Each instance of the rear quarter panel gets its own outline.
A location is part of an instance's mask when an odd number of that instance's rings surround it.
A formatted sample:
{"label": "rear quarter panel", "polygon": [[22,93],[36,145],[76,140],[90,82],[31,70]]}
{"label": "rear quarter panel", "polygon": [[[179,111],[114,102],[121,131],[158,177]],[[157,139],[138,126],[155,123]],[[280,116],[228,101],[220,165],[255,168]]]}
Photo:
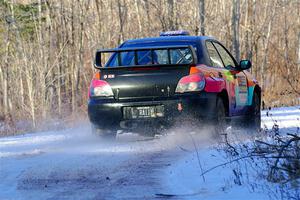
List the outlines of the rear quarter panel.
{"label": "rear quarter panel", "polygon": [[231,72],[224,68],[210,67],[211,66],[201,65],[197,65],[197,66],[203,73],[205,77],[206,83],[206,85],[204,91],[210,93],[219,93],[225,90],[227,92],[228,98],[228,102],[229,106],[228,110],[229,112],[229,116],[238,115],[239,112],[252,104],[253,95],[255,87],[258,83],[251,74],[250,72],[246,71],[243,73],[246,75],[247,81],[247,94],[248,92],[246,103],[245,105],[246,107],[242,108],[241,107],[237,108],[237,96],[239,92],[238,87],[237,89],[238,82],[237,84],[238,79],[234,78],[234,73]]}

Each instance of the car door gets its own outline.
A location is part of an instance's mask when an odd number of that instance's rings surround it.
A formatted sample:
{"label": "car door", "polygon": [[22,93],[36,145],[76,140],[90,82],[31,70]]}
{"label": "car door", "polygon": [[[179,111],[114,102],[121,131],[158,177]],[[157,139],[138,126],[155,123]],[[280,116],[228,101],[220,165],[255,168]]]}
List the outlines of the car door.
{"label": "car door", "polygon": [[[232,70],[228,70],[227,72],[228,76],[233,76],[234,88],[231,88],[230,95],[234,95],[235,97],[234,109],[237,115],[246,106],[248,97],[247,78],[243,71]],[[213,42],[213,44],[216,48],[222,60],[225,67],[225,68],[229,68],[229,66],[233,67],[232,69],[236,68],[238,64],[237,63],[233,57],[226,48],[219,43],[217,42]]]}
{"label": "car door", "polygon": [[236,107],[235,91],[234,90],[235,81],[232,75],[228,75],[228,71],[229,70],[225,69],[224,64],[216,48],[213,44],[212,41],[206,41],[206,45],[208,56],[209,56],[210,64],[209,74],[214,77],[219,78],[225,81],[226,83],[226,88],[228,92],[229,102],[229,115],[231,116],[235,114],[237,112]]}

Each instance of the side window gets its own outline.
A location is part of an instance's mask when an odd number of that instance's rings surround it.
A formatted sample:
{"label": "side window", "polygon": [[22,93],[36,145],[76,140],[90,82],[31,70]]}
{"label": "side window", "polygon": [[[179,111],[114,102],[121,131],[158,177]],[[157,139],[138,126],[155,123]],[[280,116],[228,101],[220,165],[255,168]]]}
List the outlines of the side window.
{"label": "side window", "polygon": [[189,64],[191,63],[193,59],[191,50],[187,48],[183,49],[172,49],[170,50],[170,54],[171,64]]}
{"label": "side window", "polygon": [[216,67],[224,67],[224,66],[220,57],[217,51],[211,42],[206,42],[206,45],[207,49],[212,65]]}
{"label": "side window", "polygon": [[236,65],[231,55],[219,44],[214,42],[214,44],[218,51],[221,56],[222,59],[225,65],[226,66],[231,65],[229,66],[236,67]]}

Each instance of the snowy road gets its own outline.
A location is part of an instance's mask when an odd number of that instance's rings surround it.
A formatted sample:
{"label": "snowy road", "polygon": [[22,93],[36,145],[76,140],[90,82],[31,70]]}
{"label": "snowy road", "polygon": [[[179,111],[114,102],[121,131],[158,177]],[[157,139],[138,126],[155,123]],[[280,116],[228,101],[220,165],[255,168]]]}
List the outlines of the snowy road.
{"label": "snowy road", "polygon": [[111,143],[102,141],[98,137],[91,135],[88,126],[84,128],[53,132],[38,133],[0,139],[0,199],[142,199],[140,198],[151,199],[156,198],[155,194],[160,192],[162,187],[160,175],[164,169],[176,160],[176,155],[175,150],[179,145],[184,145],[184,137],[175,134],[154,139],[150,139],[131,134],[124,134],[119,136],[116,142]]}
{"label": "snowy road", "polygon": [[[117,141],[113,143],[105,142],[91,134],[88,125],[83,125],[79,128],[60,131],[38,133],[12,137],[0,138],[0,199],[109,199],[222,199],[239,199],[247,193],[248,199],[265,199],[269,196],[262,192],[255,192],[247,186],[237,187],[229,181],[232,177],[230,170],[218,169],[213,173],[209,173],[204,176],[198,174],[223,161],[218,154],[213,141],[208,137],[209,133],[192,134],[183,129],[171,130],[169,135],[153,139],[148,139],[132,134],[119,135]],[[263,111],[263,126],[271,128],[276,122],[282,132],[291,131],[296,131],[300,124],[300,106],[288,108],[282,108],[270,111],[267,116]]]}

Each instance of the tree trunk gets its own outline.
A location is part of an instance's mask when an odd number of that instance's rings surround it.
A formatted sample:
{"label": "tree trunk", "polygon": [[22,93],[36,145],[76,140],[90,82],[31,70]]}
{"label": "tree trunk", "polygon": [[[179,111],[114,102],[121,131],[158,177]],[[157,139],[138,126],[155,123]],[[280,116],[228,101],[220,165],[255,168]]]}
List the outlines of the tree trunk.
{"label": "tree trunk", "polygon": [[3,81],[3,99],[4,115],[5,117],[8,113],[8,59],[9,55],[8,57],[9,47],[9,41],[6,46],[6,54],[4,64]]}
{"label": "tree trunk", "polygon": [[71,65],[70,76],[72,100],[72,112],[74,113],[76,109],[76,78],[77,80],[76,71],[76,63],[75,65],[77,58],[76,43],[75,33],[76,29],[75,28],[75,19],[77,15],[75,16],[76,11],[75,10],[75,2],[73,1],[71,1],[71,14],[72,12],[71,21],[71,42],[72,46]]}
{"label": "tree trunk", "polygon": [[149,0],[144,0],[145,5],[146,15],[147,21],[146,19],[147,28],[147,32],[149,35],[150,29],[150,9]]}
{"label": "tree trunk", "polygon": [[[286,11],[287,1],[284,1],[284,8],[283,6],[284,12],[284,57],[286,66],[288,66],[289,60],[288,50],[289,46],[288,41],[288,30],[287,19],[287,15]],[[290,72],[290,67],[287,67],[287,75],[289,78]]]}
{"label": "tree trunk", "polygon": [[298,65],[298,72],[300,72],[300,32],[299,30],[298,37],[298,63],[297,61]]}
{"label": "tree trunk", "polygon": [[118,9],[119,25],[120,26],[119,39],[118,43],[120,44],[121,43],[124,41],[124,29],[123,31],[124,27],[123,28],[124,24],[124,17],[123,19],[124,15],[124,5],[122,5],[121,0],[119,0],[117,1]]}
{"label": "tree trunk", "polygon": [[[298,69],[298,73],[300,73],[300,17],[298,17],[298,21],[297,19],[298,23],[298,51],[297,55],[298,59],[297,58]],[[298,16],[300,16],[300,1],[298,1],[297,12],[297,16]],[[299,75],[298,76],[299,78]]]}
{"label": "tree trunk", "polygon": [[[268,59],[269,46],[269,42],[272,28],[273,20],[276,12],[274,11],[277,9],[272,9],[272,11],[267,28],[266,33],[264,40],[265,40],[264,45],[263,63],[262,63],[260,72],[261,76],[261,83],[263,90],[264,90],[266,86],[265,82],[266,74],[266,67]],[[270,7],[272,6],[271,4]]]}
{"label": "tree trunk", "polygon": [[205,34],[205,0],[199,0],[199,9],[200,25],[200,34],[204,36]]}
{"label": "tree trunk", "polygon": [[101,21],[102,23],[102,15],[101,8],[103,5],[102,6],[102,2],[101,0],[97,0],[95,1],[97,14],[98,16],[99,32],[98,34],[100,38],[102,34],[102,28],[103,30],[102,26]]}
{"label": "tree trunk", "polygon": [[137,18],[139,31],[138,33],[138,37],[142,32],[142,26],[141,21],[139,8],[138,4],[138,0],[135,0],[135,6]]}
{"label": "tree trunk", "polygon": [[238,62],[239,62],[240,58],[240,48],[239,37],[239,33],[240,15],[240,0],[232,0],[233,7],[232,8],[232,19],[233,37],[232,39],[233,43],[233,48],[235,57]]}
{"label": "tree trunk", "polygon": [[174,0],[168,0],[167,2],[168,18],[168,29],[171,30],[175,30],[174,17]]}

